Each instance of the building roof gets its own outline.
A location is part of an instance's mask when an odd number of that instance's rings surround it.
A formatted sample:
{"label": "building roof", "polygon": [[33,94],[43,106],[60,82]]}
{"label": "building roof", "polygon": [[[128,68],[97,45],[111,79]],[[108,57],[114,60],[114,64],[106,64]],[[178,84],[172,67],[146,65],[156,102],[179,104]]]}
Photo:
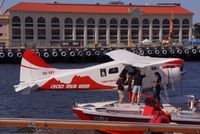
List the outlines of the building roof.
{"label": "building roof", "polygon": [[9,9],[11,11],[17,11],[43,12],[49,12],[68,13],[89,13],[112,14],[129,14],[131,10],[138,9],[144,14],[187,14],[192,15],[193,13],[177,4],[178,5],[103,5],[98,3],[96,4],[70,4],[50,3],[39,3],[25,2],[21,2],[17,4]]}

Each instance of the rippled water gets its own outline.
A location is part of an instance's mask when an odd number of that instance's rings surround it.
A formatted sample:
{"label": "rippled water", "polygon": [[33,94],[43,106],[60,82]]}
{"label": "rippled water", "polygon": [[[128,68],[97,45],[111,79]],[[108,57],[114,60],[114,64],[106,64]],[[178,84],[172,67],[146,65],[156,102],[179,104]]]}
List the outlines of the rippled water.
{"label": "rippled water", "polygon": [[[19,80],[19,64],[0,64],[0,100],[1,98],[0,105],[0,117],[12,117],[42,118],[65,119],[77,119],[73,113],[71,109],[75,102],[79,102],[80,103],[97,101],[114,100],[118,98],[116,91],[88,91],[90,92],[82,91],[36,91],[29,94],[23,95],[14,91],[13,85],[18,84]],[[174,88],[180,91],[180,94],[193,94],[200,99],[200,62],[186,62],[184,68],[186,72],[181,82]],[[88,63],[86,64],[66,64],[51,64],[52,66],[60,68],[81,68],[93,65]]]}

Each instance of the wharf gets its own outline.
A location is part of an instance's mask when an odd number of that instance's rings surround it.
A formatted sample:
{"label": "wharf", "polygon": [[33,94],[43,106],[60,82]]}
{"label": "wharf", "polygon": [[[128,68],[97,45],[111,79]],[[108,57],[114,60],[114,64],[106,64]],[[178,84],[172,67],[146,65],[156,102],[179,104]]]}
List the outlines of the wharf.
{"label": "wharf", "polygon": [[72,129],[93,130],[105,130],[124,131],[134,131],[155,132],[175,132],[182,133],[199,134],[200,132],[200,127],[199,125],[181,124],[160,124],[148,123],[128,122],[124,122],[104,121],[90,121],[84,120],[86,121],[76,120],[69,120],[49,119],[43,119],[23,118],[0,118],[0,127],[19,127],[17,128],[30,127],[36,129],[63,129]]}
{"label": "wharf", "polygon": [[25,49],[32,49],[46,61],[49,62],[87,62],[85,61],[92,62],[103,62],[111,60],[104,54],[107,52],[118,49],[125,49],[134,53],[145,56],[158,57],[165,57],[170,58],[172,57],[177,58],[181,58],[185,60],[200,60],[200,45],[177,45],[163,46],[157,45],[155,46],[143,46],[137,47],[139,46],[131,47],[79,47],[49,47],[41,48],[43,47],[37,48],[25,48],[21,47],[13,48],[15,47],[5,48],[0,48],[0,63],[17,63],[21,61],[21,58]]}

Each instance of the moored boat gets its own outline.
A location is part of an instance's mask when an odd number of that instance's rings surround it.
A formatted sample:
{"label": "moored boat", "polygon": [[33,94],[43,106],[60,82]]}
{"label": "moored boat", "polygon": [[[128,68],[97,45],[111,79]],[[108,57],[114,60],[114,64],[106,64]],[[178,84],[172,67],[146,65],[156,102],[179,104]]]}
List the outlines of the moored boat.
{"label": "moored boat", "polygon": [[91,120],[112,121],[117,121],[138,122],[148,122],[157,114],[162,110],[165,114],[170,114],[171,120],[171,122],[179,124],[191,124],[200,125],[200,113],[198,110],[198,104],[195,106],[190,110],[182,110],[178,108],[166,103],[161,106],[160,106],[156,103],[150,99],[146,99],[146,101],[145,101],[139,105],[137,104],[125,103],[121,104],[116,101],[102,102],[91,103],[77,104],[72,108],[74,113],[81,119],[84,120]]}

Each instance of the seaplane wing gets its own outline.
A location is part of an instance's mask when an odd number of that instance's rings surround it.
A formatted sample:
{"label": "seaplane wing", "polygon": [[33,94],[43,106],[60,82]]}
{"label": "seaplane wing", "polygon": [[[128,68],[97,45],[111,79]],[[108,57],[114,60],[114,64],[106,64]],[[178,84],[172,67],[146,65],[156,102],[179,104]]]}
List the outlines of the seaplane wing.
{"label": "seaplane wing", "polygon": [[127,64],[135,67],[142,68],[153,66],[158,66],[162,65],[165,66],[169,66],[173,67],[178,66],[184,63],[184,60],[176,58],[155,58],[147,56],[141,56],[133,53],[126,50],[116,50],[114,51],[113,51],[106,53],[109,57],[116,61],[120,61],[124,64]]}
{"label": "seaplane wing", "polygon": [[[60,69],[54,68],[49,65],[43,61],[43,59],[38,56],[35,52],[30,50],[26,50],[23,55],[21,63],[20,72],[20,83],[14,86],[16,92],[22,91],[41,90],[103,90],[108,90],[117,88],[116,82],[118,78],[122,73],[130,73],[130,70],[126,67],[130,67],[133,69],[135,67],[139,69],[149,76],[145,78],[144,83],[144,88],[148,88],[152,86],[152,80],[154,76],[155,71],[162,73],[164,83],[170,83],[169,78],[179,78],[180,74],[180,66],[184,61],[180,59],[166,58],[153,58],[145,56],[140,56],[125,50],[114,50],[106,54],[111,57],[114,61],[112,61],[105,63],[84,68],[76,69]],[[175,67],[169,71],[169,65]],[[152,69],[151,66],[157,66],[156,69]],[[163,67],[167,65],[165,69]]]}

